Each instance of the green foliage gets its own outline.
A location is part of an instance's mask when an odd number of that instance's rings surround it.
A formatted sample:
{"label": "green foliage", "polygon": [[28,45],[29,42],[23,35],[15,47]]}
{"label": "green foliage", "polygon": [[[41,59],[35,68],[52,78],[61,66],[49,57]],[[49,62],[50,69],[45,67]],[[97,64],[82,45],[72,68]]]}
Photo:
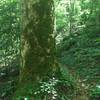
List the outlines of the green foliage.
{"label": "green foliage", "polygon": [[91,89],[90,98],[92,100],[98,100],[100,97],[100,86],[98,84],[96,87]]}
{"label": "green foliage", "polygon": [[[85,32],[80,34],[76,36],[75,34],[71,35],[70,35],[66,38],[64,39],[60,45],[58,45],[58,56],[60,56],[59,60],[64,64],[70,67],[74,70],[78,71],[78,72],[82,78],[83,77],[84,77],[88,79],[89,80],[90,80],[94,77],[98,75],[99,75],[99,66],[100,62],[99,64],[100,49],[98,44],[97,41],[95,41],[97,37],[95,33],[94,34],[90,34],[93,32],[87,32],[89,33],[87,34],[86,30]],[[92,31],[92,29],[90,30]],[[84,70],[84,74],[83,72]],[[92,35],[94,36],[91,36]]]}
{"label": "green foliage", "polygon": [[[19,97],[18,96],[16,100],[21,100],[23,97],[24,99],[27,98],[30,100],[31,100],[32,96],[33,98],[34,96],[35,100],[43,100],[41,99],[50,100],[72,100],[72,99],[75,94],[74,95],[75,91],[75,84],[74,79],[72,82],[71,78],[72,78],[71,76],[70,79],[65,78],[67,79],[66,80],[62,77],[60,75],[60,78],[57,78],[55,77],[43,79],[44,80],[38,83],[37,82],[35,86],[33,86],[30,84],[28,84],[26,88],[21,91],[27,91],[28,93],[22,96]],[[69,74],[68,76],[70,76]]]}
{"label": "green foliage", "polygon": [[20,26],[19,21],[20,23],[19,14],[20,16],[19,5],[19,1],[17,0],[1,0],[0,3],[0,100],[5,100],[9,99],[9,100],[11,99],[11,95],[14,93],[16,84],[15,80],[19,78],[15,77],[18,76],[19,72],[19,62],[20,48],[19,50],[20,43],[19,45],[20,41]]}
{"label": "green foliage", "polygon": [[14,0],[6,0],[8,1],[3,0],[1,1],[0,2],[0,28],[1,26],[0,31],[0,59],[1,57],[0,62],[0,68],[4,66],[8,66],[8,64],[12,62],[12,60],[16,59],[16,55],[19,55],[19,46],[20,36],[19,32],[20,34],[19,16],[20,12],[19,11],[18,1]]}
{"label": "green foliage", "polygon": [[[55,75],[51,76],[52,77],[48,76],[44,77],[41,81],[35,83],[34,81],[35,84],[31,84],[34,83],[30,81],[28,84],[24,84],[24,86],[22,89],[21,86],[18,86],[18,88],[21,88],[20,91],[18,91],[16,92],[14,100],[20,100],[26,98],[28,98],[30,100],[33,98],[35,98],[35,100],[72,100],[74,97],[76,93],[76,89],[77,87],[75,79],[72,77],[68,71],[68,69],[63,67],[63,69],[61,66],[61,69],[59,73],[55,73]],[[24,90],[24,94],[23,92]],[[22,84],[23,86],[23,83]]]}
{"label": "green foliage", "polygon": [[[90,91],[92,84],[94,88],[97,85],[95,84],[100,84],[99,79],[100,81],[100,73],[99,75],[100,69],[100,45],[99,47],[100,43],[100,23],[99,16],[100,10],[100,6],[97,5],[100,5],[100,1],[98,0],[94,2],[90,0],[82,0],[73,5],[79,5],[76,7],[77,11],[77,16],[74,12],[74,10],[71,12],[74,14],[70,16],[74,17],[73,16],[77,18],[77,21],[74,21],[73,20],[68,24],[72,24],[74,30],[75,27],[75,30],[71,32],[68,36],[64,37],[63,38],[61,42],[57,45],[57,56],[60,62],[62,63],[71,70],[72,73],[76,73],[80,76],[81,80],[85,80],[84,82],[86,86],[84,87],[88,87],[88,88]],[[64,32],[66,33],[70,32],[68,31]],[[68,27],[71,28],[71,27],[72,26]],[[73,23],[73,22],[74,22],[74,26]],[[64,28],[66,28],[65,26]],[[62,34],[64,34],[63,32]],[[67,21],[66,22],[67,24]]]}

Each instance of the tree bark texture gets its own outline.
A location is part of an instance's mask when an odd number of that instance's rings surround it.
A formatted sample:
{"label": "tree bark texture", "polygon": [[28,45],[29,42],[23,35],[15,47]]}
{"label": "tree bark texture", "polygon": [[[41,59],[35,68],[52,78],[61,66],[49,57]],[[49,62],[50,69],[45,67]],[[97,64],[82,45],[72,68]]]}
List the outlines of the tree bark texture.
{"label": "tree bark texture", "polygon": [[41,78],[49,74],[52,74],[53,70],[57,69],[56,68],[55,59],[55,42],[53,30],[54,26],[53,8],[53,0],[23,0],[22,3],[22,10],[23,12],[22,17],[22,21],[23,31],[21,37],[21,51],[22,61],[21,66],[22,66],[21,70],[21,74],[20,81],[22,82],[33,81],[33,82],[43,79]]}

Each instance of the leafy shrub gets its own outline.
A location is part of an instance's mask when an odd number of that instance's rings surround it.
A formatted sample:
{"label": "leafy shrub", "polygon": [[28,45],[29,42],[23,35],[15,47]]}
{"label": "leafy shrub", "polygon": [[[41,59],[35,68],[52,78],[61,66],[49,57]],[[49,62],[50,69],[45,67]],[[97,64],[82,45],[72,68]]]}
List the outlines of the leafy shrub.
{"label": "leafy shrub", "polygon": [[91,90],[90,99],[91,100],[99,100],[100,98],[100,85],[97,86]]}
{"label": "leafy shrub", "polygon": [[[57,76],[48,77],[44,78],[41,82],[37,83],[35,84],[37,85],[32,86],[32,84],[28,83],[30,84],[26,84],[28,85],[24,87],[22,91],[26,91],[27,92],[26,94],[22,94],[23,95],[19,97],[15,100],[22,100],[22,98],[29,98],[25,100],[31,100],[32,96],[33,98],[34,96],[35,100],[72,100],[72,99],[75,95],[75,87],[76,89],[75,81],[71,75],[66,71],[64,71],[66,70],[62,68],[61,70],[61,74],[60,74]],[[19,93],[20,96],[21,93]]]}

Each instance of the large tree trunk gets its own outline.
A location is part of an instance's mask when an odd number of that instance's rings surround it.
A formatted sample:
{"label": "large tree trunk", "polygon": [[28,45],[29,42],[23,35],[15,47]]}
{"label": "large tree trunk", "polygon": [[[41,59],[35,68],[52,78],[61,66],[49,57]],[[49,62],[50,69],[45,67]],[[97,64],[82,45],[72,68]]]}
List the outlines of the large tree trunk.
{"label": "large tree trunk", "polygon": [[[25,88],[27,85],[28,84],[35,84],[43,79],[45,77],[53,75],[51,74],[56,70],[57,64],[56,66],[55,55],[55,42],[53,30],[54,26],[53,9],[53,0],[22,0],[22,12],[23,10],[22,19],[22,23],[23,29],[21,37],[21,57],[22,55],[21,62],[21,71],[19,87],[20,87],[19,90],[21,90],[21,88]],[[22,94],[26,94],[24,90]],[[20,94],[21,96],[21,93]]]}
{"label": "large tree trunk", "polygon": [[22,71],[21,80],[24,81],[28,81],[28,79],[35,81],[46,75],[47,75],[48,72],[52,72],[55,66],[54,57],[55,49],[55,41],[53,33],[54,22],[53,19],[53,1],[51,0],[23,0],[23,6],[24,10],[23,17],[23,26],[22,41]]}

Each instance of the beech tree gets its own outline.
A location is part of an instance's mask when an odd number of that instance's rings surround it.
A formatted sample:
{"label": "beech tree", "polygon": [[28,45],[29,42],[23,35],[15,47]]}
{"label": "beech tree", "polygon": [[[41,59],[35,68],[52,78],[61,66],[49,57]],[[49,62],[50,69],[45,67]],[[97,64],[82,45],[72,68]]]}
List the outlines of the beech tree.
{"label": "beech tree", "polygon": [[23,30],[21,36],[21,71],[20,78],[19,87],[16,94],[18,95],[18,91],[20,91],[19,94],[21,95],[25,95],[27,91],[28,90],[24,91],[22,90],[28,86],[33,85],[37,83],[42,80],[42,79],[53,75],[53,73],[58,69],[57,65],[58,66],[55,59],[55,45],[54,32],[53,27],[54,29],[54,18],[53,14],[54,10],[53,4],[53,0],[22,0],[22,28]]}

